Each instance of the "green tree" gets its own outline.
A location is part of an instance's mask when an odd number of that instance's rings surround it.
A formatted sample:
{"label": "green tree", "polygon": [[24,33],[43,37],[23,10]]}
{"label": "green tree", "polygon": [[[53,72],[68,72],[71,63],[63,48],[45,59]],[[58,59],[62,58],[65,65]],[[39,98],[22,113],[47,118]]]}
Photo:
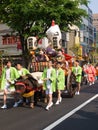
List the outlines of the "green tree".
{"label": "green tree", "polygon": [[87,6],[88,2],[88,0],[1,0],[0,9],[0,20],[4,23],[5,23],[20,35],[21,39],[22,46],[22,50],[25,61],[28,61],[26,57],[27,49],[25,42],[27,37],[31,35],[34,36],[38,35],[38,36],[42,37],[41,36],[45,35],[46,30],[51,26],[51,21],[53,20],[57,21],[56,22],[60,27],[62,31],[68,30],[68,25],[76,24],[75,25],[82,23],[81,22],[82,16],[85,17],[86,15],[86,11],[80,8],[79,9],[79,5],[83,5],[82,4]]}

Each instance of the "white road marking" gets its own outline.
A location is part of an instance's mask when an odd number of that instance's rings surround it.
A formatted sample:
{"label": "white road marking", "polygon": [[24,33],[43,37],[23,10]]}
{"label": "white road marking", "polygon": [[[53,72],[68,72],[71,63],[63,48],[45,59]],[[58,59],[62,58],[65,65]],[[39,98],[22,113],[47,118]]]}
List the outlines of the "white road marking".
{"label": "white road marking", "polygon": [[98,94],[97,94],[91,98],[79,106],[68,113],[53,123],[51,124],[47,127],[42,130],[51,130],[52,129],[59,124],[72,115],[85,106],[93,100],[98,97]]}

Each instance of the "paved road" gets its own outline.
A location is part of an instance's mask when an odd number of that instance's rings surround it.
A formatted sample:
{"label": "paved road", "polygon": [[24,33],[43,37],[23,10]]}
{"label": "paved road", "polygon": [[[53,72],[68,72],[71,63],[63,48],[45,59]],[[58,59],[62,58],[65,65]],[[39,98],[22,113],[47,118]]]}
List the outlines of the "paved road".
{"label": "paved road", "polygon": [[66,130],[64,129],[73,130],[98,130],[98,98],[97,98],[94,100],[86,106],[67,119],[65,120],[61,123],[52,129],[53,130]]}
{"label": "paved road", "polygon": [[[61,104],[57,106],[54,105],[49,111],[47,111],[43,108],[47,105],[42,102],[39,102],[37,106],[33,109],[21,107],[21,106],[17,108],[12,108],[13,103],[13,99],[10,98],[8,102],[9,104],[9,109],[5,110],[1,110],[0,108],[0,130],[41,130],[45,128],[65,115],[82,104],[86,101],[93,97],[94,95],[98,93],[98,82],[96,82],[96,84],[90,87],[88,86],[83,86],[81,92],[82,93],[78,96],[74,96],[74,98],[63,98],[63,100]],[[82,108],[73,115],[67,119],[57,126],[52,129],[55,130],[66,130],[64,129],[73,130],[82,130],[87,128],[90,130],[98,130],[97,120],[98,118],[98,109],[97,111],[98,105],[98,98],[94,98],[96,99],[94,100],[84,107]],[[2,104],[2,98],[1,96],[0,103],[0,107]],[[54,103],[56,100],[56,98],[54,98]],[[48,130],[50,130],[49,128]],[[88,126],[90,127],[87,127]]]}

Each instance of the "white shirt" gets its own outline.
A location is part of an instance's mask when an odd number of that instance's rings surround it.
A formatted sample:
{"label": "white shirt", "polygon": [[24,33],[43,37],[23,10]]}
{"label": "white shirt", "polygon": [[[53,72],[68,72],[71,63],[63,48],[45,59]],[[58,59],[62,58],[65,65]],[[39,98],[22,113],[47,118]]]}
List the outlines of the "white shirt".
{"label": "white shirt", "polygon": [[78,67],[75,68],[76,74],[78,73]]}
{"label": "white shirt", "polygon": [[[48,69],[47,70],[47,78],[49,78],[50,80],[51,74],[51,70],[53,69],[50,68]],[[49,80],[47,80],[46,85],[47,83],[47,88],[50,88],[51,86],[51,81]]]}
{"label": "white shirt", "polygon": [[18,70],[19,75],[21,76],[22,74],[22,70]]}
{"label": "white shirt", "polygon": [[51,76],[51,70],[53,69],[50,68],[48,69],[47,70],[47,78],[50,78]]}
{"label": "white shirt", "polygon": [[7,68],[6,71],[6,77],[5,75],[6,79],[6,80],[10,80],[10,68]]}

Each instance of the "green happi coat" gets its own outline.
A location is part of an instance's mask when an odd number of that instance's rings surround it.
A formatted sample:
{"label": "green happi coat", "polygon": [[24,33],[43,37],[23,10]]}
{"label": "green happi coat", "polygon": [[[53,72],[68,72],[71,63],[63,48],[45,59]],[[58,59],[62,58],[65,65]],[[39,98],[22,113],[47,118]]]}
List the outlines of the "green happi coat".
{"label": "green happi coat", "polygon": [[72,71],[76,76],[76,82],[77,82],[81,83],[82,75],[82,69],[79,65],[76,70],[76,67],[72,67]]}
{"label": "green happi coat", "polygon": [[63,71],[60,67],[57,71],[56,69],[57,73],[56,76],[57,74],[56,79],[56,86],[57,90],[64,90],[65,88],[65,78],[64,69]]}
{"label": "green happi coat", "polygon": [[29,69],[24,68],[22,68],[22,75],[30,74],[31,73],[27,70]]}
{"label": "green happi coat", "polygon": [[[51,79],[52,92],[55,92],[56,90],[56,86],[55,88],[56,84],[55,86],[56,82],[56,72],[54,68],[52,68],[51,73],[50,81]],[[41,80],[42,79],[43,81],[43,79],[47,78],[47,69],[49,68],[45,68],[42,74]],[[43,84],[43,89],[46,90],[47,89],[46,82],[45,80]]]}
{"label": "green happi coat", "polygon": [[[10,80],[13,81],[18,78],[19,78],[19,76],[18,72],[15,67],[10,67]],[[1,87],[0,88],[3,90],[5,86],[6,80],[6,76],[5,78],[6,74],[6,68],[7,70],[6,66],[5,69],[4,67],[2,71],[1,82]],[[12,86],[12,85],[11,84],[11,86]]]}

